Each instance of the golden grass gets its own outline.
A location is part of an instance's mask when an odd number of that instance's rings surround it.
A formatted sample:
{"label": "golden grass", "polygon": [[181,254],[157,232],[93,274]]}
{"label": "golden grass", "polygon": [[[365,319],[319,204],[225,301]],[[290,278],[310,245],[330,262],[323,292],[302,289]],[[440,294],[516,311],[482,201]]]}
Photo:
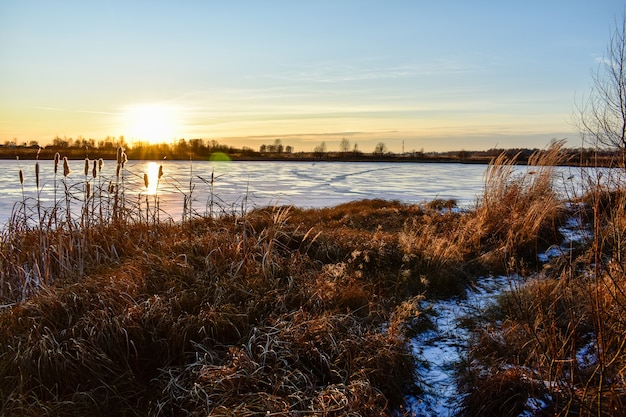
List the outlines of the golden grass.
{"label": "golden grass", "polygon": [[[626,319],[626,273],[624,261],[624,248],[626,225],[624,221],[624,185],[618,181],[612,182],[610,191],[596,180],[579,202],[583,207],[572,213],[587,222],[593,230],[593,235],[552,261],[539,275],[516,290],[502,296],[494,308],[475,323],[474,340],[467,359],[467,366],[462,372],[465,385],[469,395],[465,398],[463,415],[480,415],[481,404],[489,408],[484,415],[497,415],[499,409],[509,397],[504,379],[512,372],[517,372],[517,393],[510,398],[549,398],[548,406],[540,415],[626,416]],[[493,389],[493,383],[502,385]]]}
{"label": "golden grass", "polygon": [[377,277],[354,274],[352,282],[336,280],[331,293],[318,259],[307,256],[316,235],[289,220],[289,208],[277,208],[272,212],[262,211],[246,216],[246,236],[242,234],[245,225],[230,218],[197,220],[190,225],[159,225],[157,241],[146,224],[126,224],[123,232],[117,231],[118,223],[102,233],[104,237],[80,236],[81,241],[116,247],[114,257],[88,255],[93,247],[86,247],[80,258],[86,276],[79,276],[74,269],[58,270],[56,280],[0,314],[2,355],[0,392],[5,414],[58,414],[62,404],[67,415],[119,413],[130,415],[144,414],[183,415],[202,412],[215,415],[256,413],[270,411],[286,413],[324,411],[333,416],[353,412],[376,416],[401,403],[403,389],[411,378],[411,361],[400,333],[385,333],[382,326],[388,315],[382,305],[375,305],[366,297],[383,287],[390,295],[392,290]]}
{"label": "golden grass", "polygon": [[[485,194],[473,210],[454,210],[454,201],[437,201],[424,205],[406,205],[395,201],[365,200],[323,209],[275,207],[197,218],[187,217],[182,224],[153,220],[124,196],[124,150],[118,151],[118,168],[115,180],[96,181],[86,174],[86,184],[91,184],[82,219],[74,220],[64,212],[71,190],[35,223],[18,213],[1,237],[0,268],[0,406],[4,415],[260,415],[389,415],[398,412],[415,377],[406,339],[430,327],[428,316],[421,308],[423,299],[460,294],[467,285],[482,274],[507,271],[511,265],[537,265],[537,252],[560,240],[556,230],[566,210],[552,189],[550,163],[559,160],[558,143],[545,159],[535,160],[534,174],[514,175],[511,161],[500,157],[488,168]],[[468,394],[465,410],[472,415],[496,415],[506,408],[516,410],[533,392],[542,392],[533,378],[559,378],[571,370],[562,360],[588,341],[589,333],[602,329],[607,358],[601,375],[615,379],[623,367],[618,336],[623,323],[613,317],[623,303],[621,256],[614,256],[602,270],[603,285],[572,287],[572,269],[565,263],[552,269],[551,280],[540,280],[502,299],[500,307],[478,321],[485,331],[477,332],[465,381]],[[624,228],[614,207],[615,217],[601,228],[612,232],[595,254],[616,253]],[[575,374],[588,379],[585,394],[576,396],[578,405],[602,395],[608,387],[596,381],[597,371],[588,368]],[[620,385],[614,384],[612,400],[593,407],[600,410],[620,399]],[[592,299],[592,308],[579,302]],[[490,319],[501,324],[483,325]]]}

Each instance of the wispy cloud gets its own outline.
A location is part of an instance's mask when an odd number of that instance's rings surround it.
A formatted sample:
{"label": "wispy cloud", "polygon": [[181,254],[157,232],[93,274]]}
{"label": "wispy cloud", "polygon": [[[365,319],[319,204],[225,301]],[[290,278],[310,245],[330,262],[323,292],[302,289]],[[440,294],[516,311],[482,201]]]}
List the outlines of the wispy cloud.
{"label": "wispy cloud", "polygon": [[475,65],[464,65],[453,60],[435,60],[435,61],[394,65],[389,65],[371,61],[351,63],[339,61],[321,63],[313,67],[309,66],[302,69],[295,69],[276,74],[264,74],[259,77],[287,81],[323,83],[329,83],[361,81],[389,80],[425,76],[448,74],[456,74],[479,70]]}
{"label": "wispy cloud", "polygon": [[64,112],[81,113],[90,114],[111,115],[115,115],[119,114],[118,112],[106,111],[87,110],[81,109],[72,109],[59,107],[43,106],[35,106],[31,107],[34,109],[58,112]]}

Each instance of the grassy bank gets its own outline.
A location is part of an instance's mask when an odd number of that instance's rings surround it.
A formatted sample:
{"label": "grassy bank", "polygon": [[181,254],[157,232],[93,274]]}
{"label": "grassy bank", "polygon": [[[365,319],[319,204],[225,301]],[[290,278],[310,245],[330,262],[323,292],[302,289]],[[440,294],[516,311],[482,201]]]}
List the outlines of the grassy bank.
{"label": "grassy bank", "polygon": [[[3,415],[312,415],[389,415],[401,413],[408,387],[419,386],[407,340],[430,326],[422,301],[458,295],[482,275],[513,273],[536,276],[536,283],[503,297],[499,306],[476,320],[476,340],[461,374],[468,394],[463,412],[468,415],[500,415],[507,404],[528,399],[532,391],[509,390],[507,384],[493,383],[509,375],[518,375],[516,387],[534,386],[532,381],[561,381],[564,359],[579,346],[590,346],[607,356],[580,375],[589,395],[557,395],[550,385],[542,384],[553,400],[546,413],[587,409],[603,413],[620,386],[623,331],[620,325],[621,287],[621,194],[588,193],[582,212],[594,226],[594,240],[545,269],[537,254],[563,240],[558,228],[571,216],[573,206],[556,196],[551,165],[558,165],[562,151],[557,145],[533,160],[534,172],[516,177],[505,155],[487,168],[485,192],[477,206],[469,211],[454,210],[454,201],[435,201],[422,205],[407,205],[392,201],[366,200],[324,209],[275,207],[210,216],[188,216],[180,223],[160,220],[157,194],[144,200],[129,202],[124,193],[124,156],[118,154],[118,178],[106,184],[97,182],[97,164],[82,190],[66,190],[59,171],[59,199],[53,207],[28,218],[19,204],[8,228],[3,231],[0,250],[0,405]],[[489,346],[488,331],[501,332],[505,346]],[[67,211],[68,201],[82,200],[81,211]],[[548,310],[558,304],[563,316]],[[519,369],[537,372],[531,379]]]}

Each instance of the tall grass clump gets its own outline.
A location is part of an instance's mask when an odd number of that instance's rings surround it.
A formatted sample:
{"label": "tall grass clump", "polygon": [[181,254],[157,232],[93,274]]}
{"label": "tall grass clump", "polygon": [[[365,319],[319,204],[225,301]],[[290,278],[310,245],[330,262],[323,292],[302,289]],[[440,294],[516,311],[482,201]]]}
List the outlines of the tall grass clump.
{"label": "tall grass clump", "polygon": [[518,415],[504,411],[534,408],[539,415],[568,416],[626,416],[626,320],[626,271],[624,261],[626,189],[622,170],[592,169],[584,171],[587,179],[582,190],[570,190],[569,195],[573,197],[567,210],[573,224],[578,224],[580,240],[561,248],[561,255],[554,257],[528,283],[502,296],[494,307],[478,321],[463,380],[468,394],[464,401],[464,415]]}
{"label": "tall grass clump", "polygon": [[485,254],[484,259],[492,264],[495,272],[504,272],[511,259],[518,258],[532,265],[537,263],[537,254],[555,242],[560,240],[559,227],[564,220],[565,206],[564,196],[558,190],[555,183],[557,179],[555,168],[565,162],[564,141],[554,141],[547,150],[537,152],[530,157],[526,169],[516,170],[515,158],[510,158],[502,154],[490,163],[485,174],[485,185],[483,195],[467,224],[464,233],[473,233],[473,246]]}
{"label": "tall grass clump", "polygon": [[[1,302],[9,304],[26,299],[41,288],[49,285],[57,279],[76,279],[104,262],[118,261],[121,254],[135,249],[127,233],[133,229],[137,229],[139,216],[124,198],[123,169],[126,159],[124,151],[120,147],[116,182],[102,177],[103,161],[84,159],[84,180],[76,182],[71,177],[73,173],[68,158],[57,153],[54,158],[53,202],[45,206],[41,199],[41,190],[47,185],[40,182],[40,160],[36,158],[34,169],[34,202],[23,193],[22,201],[16,206],[7,226],[1,231],[0,288]],[[23,191],[29,178],[20,164],[18,172],[19,181]],[[141,231],[133,237],[140,239],[145,233]],[[59,187],[57,179],[61,175]],[[57,194],[58,187],[63,191]]]}
{"label": "tall grass clump", "polygon": [[484,193],[471,210],[451,210],[451,203],[433,202],[425,207],[423,216],[408,218],[400,235],[400,244],[404,253],[403,272],[415,286],[431,295],[459,295],[477,276],[508,272],[512,263],[531,269],[538,266],[538,253],[560,239],[558,228],[564,219],[565,203],[555,186],[556,176],[553,168],[563,162],[562,142],[554,142],[548,150],[538,152],[531,157],[526,169],[519,169],[515,159],[502,154],[489,164],[486,171]]}

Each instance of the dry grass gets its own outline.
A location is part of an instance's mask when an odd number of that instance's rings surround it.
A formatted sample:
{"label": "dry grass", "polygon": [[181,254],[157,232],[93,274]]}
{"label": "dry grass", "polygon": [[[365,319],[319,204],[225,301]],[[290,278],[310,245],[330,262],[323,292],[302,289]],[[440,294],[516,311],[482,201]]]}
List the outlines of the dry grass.
{"label": "dry grass", "polygon": [[[401,296],[394,294],[392,265],[380,266],[387,253],[398,245],[390,234],[351,231],[328,238],[323,223],[302,224],[302,218],[315,218],[316,211],[304,213],[284,207],[253,212],[242,216],[200,219],[181,225],[134,222],[90,229],[54,236],[67,246],[68,268],[55,268],[55,279],[47,285],[41,283],[20,301],[0,312],[0,399],[4,415],[249,415],[270,412],[287,415],[308,413],[382,415],[400,407],[405,387],[414,376],[403,333],[384,331],[390,308]],[[322,242],[346,238],[335,243],[350,251],[364,242],[370,242],[372,261],[353,255],[356,260],[332,258]],[[20,238],[20,254],[38,252],[37,231],[25,230],[10,237]],[[67,242],[73,238],[85,243],[85,248]],[[371,216],[384,218],[373,206]]]}
{"label": "dry grass", "polygon": [[530,158],[528,169],[519,173],[514,172],[515,158],[507,158],[504,154],[494,160],[489,166],[485,175],[485,187],[483,196],[467,225],[467,233],[473,233],[474,243],[485,258],[491,258],[492,266],[498,273],[504,271],[511,258],[521,258],[527,262],[536,263],[536,254],[555,242],[561,241],[558,229],[565,214],[564,206],[554,187],[555,176],[554,167],[563,163],[562,142],[554,142],[548,150]]}
{"label": "dry grass", "polygon": [[[464,401],[465,409],[463,415],[479,415],[480,404],[492,404],[499,407],[510,397],[506,393],[508,384],[500,381],[513,372],[518,374],[517,394],[510,396],[512,400],[520,395],[521,400],[541,398],[546,404],[538,415],[563,416],[570,415],[593,416],[617,416],[626,415],[626,308],[626,271],[624,261],[624,249],[626,226],[624,220],[624,184],[609,178],[610,188],[596,180],[591,182],[586,194],[571,215],[578,216],[591,226],[594,234],[580,246],[576,246],[551,262],[542,272],[518,289],[501,297],[496,307],[475,324],[473,348],[468,355],[466,367],[463,372],[465,387],[469,394]],[[503,386],[490,395],[492,389],[485,389],[496,381]],[[498,415],[497,411],[490,410],[488,415]]]}
{"label": "dry grass", "polygon": [[[438,201],[423,206],[378,200],[359,201],[324,209],[307,210],[291,207],[277,207],[198,218],[187,217],[181,225],[158,220],[158,212],[128,200],[124,188],[124,153],[119,154],[117,178],[108,182],[85,176],[91,187],[79,220],[66,215],[66,200],[74,195],[67,188],[53,211],[42,213],[35,226],[19,213],[2,237],[0,251],[1,292],[0,331],[0,406],[4,415],[254,415],[389,415],[398,411],[415,376],[406,338],[429,327],[429,319],[420,308],[423,298],[456,295],[477,275],[506,270],[513,258],[517,264],[534,264],[538,250],[554,241],[563,210],[551,188],[548,160],[539,160],[534,174],[518,177],[512,174],[510,160],[500,159],[489,167],[485,195],[474,210],[457,211],[453,201]],[[567,320],[582,313],[592,329],[595,322],[586,311],[572,307],[578,292],[555,306],[548,299],[562,289],[541,290],[528,286],[529,295],[520,294],[499,311],[506,317],[525,310],[524,325],[511,323],[510,343],[515,342],[524,366],[545,364],[545,357],[530,349],[523,330],[529,327],[544,344],[550,342],[546,335],[537,336],[551,317],[566,330],[550,343],[556,355],[571,338]],[[517,372],[473,375],[491,397],[489,411],[502,410],[497,387],[507,385],[515,395],[515,405],[536,387]],[[475,352],[501,363],[508,347],[478,340]],[[619,296],[617,280],[593,299],[605,304]],[[550,158],[560,155],[556,146]]]}

